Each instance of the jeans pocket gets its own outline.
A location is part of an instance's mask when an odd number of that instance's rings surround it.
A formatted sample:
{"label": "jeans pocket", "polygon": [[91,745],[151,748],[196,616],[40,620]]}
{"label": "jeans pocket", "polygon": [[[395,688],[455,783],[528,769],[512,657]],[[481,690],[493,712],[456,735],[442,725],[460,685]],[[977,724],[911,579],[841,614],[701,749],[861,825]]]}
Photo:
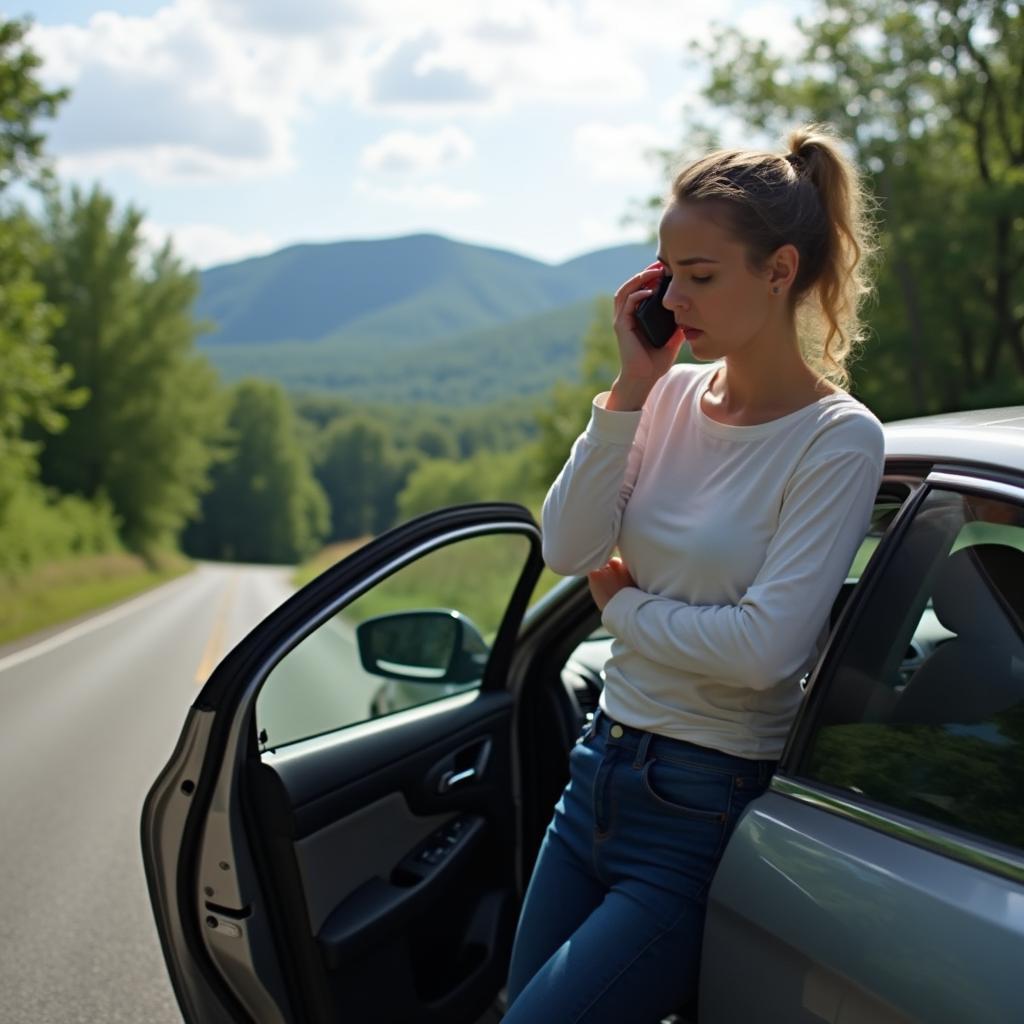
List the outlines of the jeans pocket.
{"label": "jeans pocket", "polygon": [[732,793],[732,776],[725,772],[672,762],[653,759],[645,764],[642,771],[642,784],[648,796],[662,808],[675,814],[714,824],[724,824],[728,817]]}

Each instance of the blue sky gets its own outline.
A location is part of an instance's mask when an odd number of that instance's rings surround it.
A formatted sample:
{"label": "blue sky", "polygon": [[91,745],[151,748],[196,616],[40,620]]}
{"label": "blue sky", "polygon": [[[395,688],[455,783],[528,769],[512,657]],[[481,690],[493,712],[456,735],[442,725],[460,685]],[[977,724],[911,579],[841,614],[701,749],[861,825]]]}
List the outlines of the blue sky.
{"label": "blue sky", "polygon": [[[73,96],[49,128],[49,148],[64,182],[101,183],[121,201],[143,209],[154,241],[170,234],[185,258],[201,267],[265,252],[296,242],[385,237],[427,230],[555,262],[642,235],[620,223],[632,201],[663,190],[658,164],[644,155],[652,146],[678,147],[685,106],[699,111],[704,70],[687,49],[691,39],[707,39],[712,20],[733,22],[791,48],[794,5],[781,0],[722,0],[714,5],[653,0],[387,0],[135,0],[105,4],[86,0],[48,0],[3,10],[7,17],[28,13],[35,21],[31,42],[43,57],[46,83],[71,87]],[[726,142],[744,142],[736,125],[721,125]]]}

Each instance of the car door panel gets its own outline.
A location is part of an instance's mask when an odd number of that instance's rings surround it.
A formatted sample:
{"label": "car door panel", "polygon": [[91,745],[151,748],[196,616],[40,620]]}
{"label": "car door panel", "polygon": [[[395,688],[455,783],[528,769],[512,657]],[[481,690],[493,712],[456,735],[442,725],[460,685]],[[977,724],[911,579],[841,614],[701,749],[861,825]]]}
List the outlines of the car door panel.
{"label": "car door panel", "polygon": [[[261,756],[255,789],[262,812],[260,834],[278,836],[274,878],[291,873],[304,902],[306,933],[299,940],[305,958],[318,958],[324,973],[324,1006],[345,1007],[358,1020],[454,1021],[483,1010],[502,983],[513,927],[515,830],[511,802],[511,760],[512,698],[502,691],[458,695]],[[480,772],[448,789],[447,779],[470,770]],[[435,864],[423,859],[441,847],[444,851]],[[456,826],[461,830],[449,840],[443,832]],[[433,931],[437,936],[430,943],[420,939]]]}
{"label": "car door panel", "polygon": [[[175,755],[150,792],[143,815],[144,856],[161,936],[185,1021],[286,1021],[474,1022],[493,1001],[504,980],[517,900],[517,825],[512,734],[517,702],[505,685],[516,633],[541,566],[539,530],[527,510],[515,505],[476,505],[432,513],[375,540],[287,601],[226,657],[201,693]],[[375,600],[387,616],[394,593],[409,593],[413,616],[439,616],[428,598],[433,570],[418,571],[420,561],[473,573],[480,555],[490,558],[488,591],[475,599],[485,612],[470,663],[481,666],[474,683],[459,675],[456,694],[430,700],[430,687],[419,686],[421,704],[374,719],[375,703],[363,712],[368,720],[326,726],[325,732],[304,739],[286,722],[284,745],[270,746],[276,730],[256,727],[261,686],[291,658],[279,679],[287,687],[315,670],[319,686],[344,685],[350,677],[372,697],[372,677],[364,678],[351,640]],[[326,625],[333,644],[294,660],[291,655]],[[409,584],[373,597],[375,586],[394,583],[408,569]],[[345,621],[337,619],[353,600],[364,604]],[[439,583],[458,593],[459,579],[448,574]]]}
{"label": "car door panel", "polygon": [[[768,793],[751,805],[729,842],[709,894],[700,991],[701,1021],[898,1022],[1014,1021],[1020,1018],[1018,965],[1024,958],[1024,853],[1019,799],[1015,800],[1024,711],[1024,623],[1018,565],[1024,545],[1024,487],[992,482],[964,471],[929,475],[902,508],[838,621]],[[960,649],[975,652],[976,660],[957,658],[951,673],[927,670]],[[735,986],[735,964],[742,964],[746,984]]]}
{"label": "car door panel", "polygon": [[[410,851],[427,839],[435,829],[450,819],[451,815],[418,816],[413,814],[404,795],[395,791],[295,843],[296,859],[306,896],[311,932],[318,936],[326,923],[358,891],[372,881],[391,877]],[[365,847],[365,835],[374,835],[373,848]]]}
{"label": "car door panel", "polygon": [[[776,1020],[807,1022],[864,1020],[877,1024],[900,1024],[914,1020],[956,1024],[966,1021],[1008,1021],[1005,1008],[1016,1003],[1019,992],[1018,966],[1024,956],[1024,886],[1014,886],[986,871],[903,841],[770,790],[747,814],[730,840],[711,890],[704,948],[708,966],[701,978],[701,1021]],[[741,963],[745,984],[736,986],[734,968]]]}
{"label": "car door panel", "polygon": [[[513,700],[504,692],[476,692],[458,695],[288,746],[279,751],[265,751],[260,760],[278,779],[293,820],[292,835],[302,837],[364,805],[368,795],[380,792],[382,787],[408,779],[407,759],[415,757],[422,773],[415,791],[418,814],[430,807],[444,812],[450,804],[443,794],[425,792],[424,782],[426,773],[460,750],[476,736],[489,737],[508,721]],[[483,787],[492,785],[492,778],[484,776],[476,785]]]}
{"label": "car door panel", "polygon": [[[511,917],[514,831],[508,807],[512,699],[504,693],[463,694],[326,737],[294,745],[279,754],[264,753],[257,788],[264,795],[265,825],[292,843],[294,864],[305,899],[309,926],[327,971],[343,973],[370,948],[385,949],[406,933],[461,904],[479,934],[491,920],[492,943],[508,944]],[[474,908],[452,894],[461,879],[475,878],[479,895]],[[488,947],[477,950],[479,962],[505,962],[500,950]],[[478,773],[441,792],[445,779],[472,770]],[[471,972],[452,981],[464,988]],[[364,769],[360,778],[352,779],[353,764]],[[410,991],[404,1005],[415,1005],[416,991]],[[435,1011],[441,1019],[450,1008],[439,1005]],[[489,985],[481,974],[481,991]]]}

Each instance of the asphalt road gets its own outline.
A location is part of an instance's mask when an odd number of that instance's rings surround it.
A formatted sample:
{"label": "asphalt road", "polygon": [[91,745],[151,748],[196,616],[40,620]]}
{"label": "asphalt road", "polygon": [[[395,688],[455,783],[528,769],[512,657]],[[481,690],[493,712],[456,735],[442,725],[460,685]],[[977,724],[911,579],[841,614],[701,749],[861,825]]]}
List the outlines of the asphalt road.
{"label": "asphalt road", "polygon": [[141,806],[149,786],[170,755],[189,706],[212,667],[240,639],[291,592],[286,568],[204,564],[187,576],[27,647],[0,649],[0,1020],[6,1024],[69,1024],[107,1022],[179,1024],[181,1019],[166,973],[150,909],[140,856],[139,821]]}

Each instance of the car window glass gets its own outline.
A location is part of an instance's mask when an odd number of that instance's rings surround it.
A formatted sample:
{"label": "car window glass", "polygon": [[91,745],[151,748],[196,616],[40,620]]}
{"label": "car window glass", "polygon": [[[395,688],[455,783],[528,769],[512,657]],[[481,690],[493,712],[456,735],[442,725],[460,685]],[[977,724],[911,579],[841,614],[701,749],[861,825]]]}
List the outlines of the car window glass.
{"label": "car window glass", "polygon": [[256,723],[263,749],[272,748],[479,687],[492,644],[531,548],[525,535],[494,534],[463,539],[428,553],[376,584],[309,635],[272,669],[257,698]]}
{"label": "car window glass", "polygon": [[1010,501],[934,491],[922,505],[887,566],[873,584],[870,599],[843,640],[837,666],[820,684],[826,687],[797,774],[863,798],[1003,844],[1024,847],[1024,510]]}
{"label": "car window glass", "polygon": [[884,534],[899,511],[909,492],[907,488],[896,485],[892,489],[894,493],[881,493],[875,503],[867,533],[856,553],[847,577],[849,581],[855,581],[859,579]]}

